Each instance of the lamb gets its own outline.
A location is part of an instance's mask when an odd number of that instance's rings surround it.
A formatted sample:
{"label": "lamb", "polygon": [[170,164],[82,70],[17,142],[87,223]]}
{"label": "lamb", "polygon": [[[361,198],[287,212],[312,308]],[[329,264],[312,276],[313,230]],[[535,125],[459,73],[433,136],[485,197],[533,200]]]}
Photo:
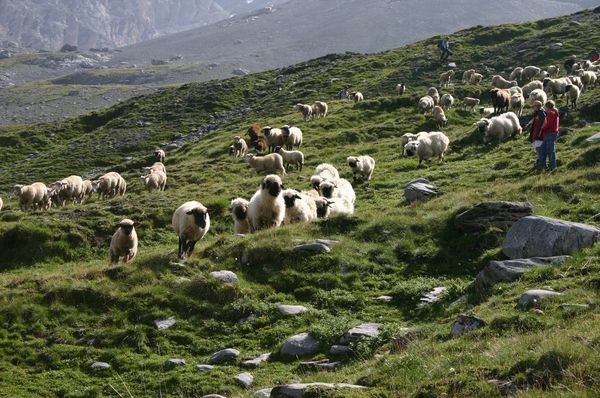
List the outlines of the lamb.
{"label": "lamb", "polygon": [[443,110],[442,107],[436,105],[433,110],[432,113],[435,120],[438,128],[443,127],[447,124],[447,119]]}
{"label": "lamb", "polygon": [[437,105],[439,102],[440,96],[438,90],[434,87],[430,87],[428,90],[427,95],[431,97],[433,99],[434,103],[434,105]]}
{"label": "lamb", "polygon": [[551,77],[558,77],[560,69],[561,68],[557,65],[550,65],[547,67],[547,71]]}
{"label": "lamb", "polygon": [[152,166],[148,167],[144,167],[143,170],[145,171],[146,175],[159,171],[160,171],[166,174],[166,169],[165,165],[161,162],[155,162]]}
{"label": "lamb", "polygon": [[579,97],[581,92],[578,86],[571,84],[566,87],[566,103],[567,107],[569,106],[569,102],[571,102],[571,106],[574,111],[577,107],[577,101]]}
{"label": "lamb", "polygon": [[248,146],[246,142],[243,138],[239,136],[235,136],[233,140],[234,154],[235,157],[243,157],[247,154],[248,150]]}
{"label": "lamb", "polygon": [[273,153],[263,156],[257,156],[253,154],[247,154],[244,159],[257,173],[264,172],[276,172],[280,173],[285,176],[286,172],[283,163],[283,158],[278,153]]}
{"label": "lamb", "polygon": [[305,121],[306,121],[310,120],[313,114],[313,110],[312,106],[306,104],[298,103],[294,106],[294,108],[302,113],[304,120]]}
{"label": "lamb", "polygon": [[21,211],[26,211],[30,209],[35,210],[44,210],[50,207],[50,198],[49,191],[45,184],[37,182],[30,185],[15,185],[14,190],[15,196],[18,198]]}
{"label": "lamb", "polygon": [[522,77],[523,81],[527,81],[528,82],[532,81],[534,77],[538,76],[541,71],[542,70],[538,67],[534,66],[527,66],[523,69],[522,73]]}
{"label": "lamb", "polygon": [[543,80],[544,91],[549,94],[553,94],[554,98],[557,98],[560,93],[563,97],[566,92],[566,87],[573,83],[567,78],[561,78],[553,79],[547,78]]}
{"label": "lamb", "polygon": [[462,83],[469,83],[471,79],[472,75],[476,73],[475,69],[470,69],[465,71],[464,70],[462,77]]}
{"label": "lamb", "polygon": [[154,152],[155,157],[158,162],[164,163],[166,156],[166,155],[165,151],[159,148],[156,148]]}
{"label": "lamb", "polygon": [[446,93],[441,96],[440,101],[440,105],[442,109],[447,110],[451,108],[453,106],[454,102],[454,97],[450,94]]}
{"label": "lamb", "polygon": [[494,75],[492,78],[491,82],[492,86],[493,86],[500,89],[507,89],[511,87],[518,86],[518,85],[517,81],[509,81],[503,78],[502,76],[498,75]]}
{"label": "lamb", "polygon": [[523,96],[526,98],[530,96],[530,93],[534,90],[539,89],[543,89],[543,85],[542,81],[536,80],[535,80],[528,83],[522,87]]}
{"label": "lamb", "polygon": [[522,75],[524,68],[522,67],[515,67],[511,73],[509,77],[509,80],[521,80]]}
{"label": "lamb", "polygon": [[337,169],[333,165],[326,163],[322,163],[317,166],[315,170],[315,174],[311,178],[311,186],[317,191],[320,183],[325,180],[334,179],[339,179],[339,173]]}
{"label": "lamb", "polygon": [[356,198],[355,193],[350,182],[342,178],[329,180],[322,181],[319,185],[319,192],[324,198],[328,199],[332,202],[330,210],[331,215],[344,214],[352,215],[354,212],[354,206]]}
{"label": "lamb", "polygon": [[79,176],[72,175],[57,182],[55,182],[50,185],[50,195],[54,202],[59,206],[63,206],[67,203],[81,203],[83,200],[84,192],[83,179]]}
{"label": "lamb", "polygon": [[172,217],[172,225],[174,230],[178,237],[178,254],[179,258],[190,257],[197,242],[205,236],[210,227],[210,217],[207,208],[197,201],[189,201],[177,208]]}
{"label": "lamb", "polygon": [[281,129],[282,133],[283,141],[287,150],[292,150],[295,145],[299,149],[302,144],[303,138],[303,134],[301,130],[297,127],[291,127],[287,125],[283,125]]}
{"label": "lamb", "polygon": [[473,112],[476,106],[477,106],[480,104],[480,100],[476,98],[469,97],[465,97],[462,102],[463,107],[466,108],[470,108],[471,112]]}
{"label": "lamb", "polygon": [[483,75],[478,73],[473,73],[470,78],[469,83],[472,84],[480,84],[483,80]]}
{"label": "lamb", "polygon": [[123,262],[128,263],[136,256],[138,247],[138,238],[135,229],[135,223],[129,219],[124,219],[119,223],[117,231],[113,234],[110,245],[110,263],[114,264],[118,263],[120,257],[123,257]]}
{"label": "lamb", "polygon": [[596,85],[598,79],[597,76],[596,72],[592,71],[586,71],[580,70],[578,73],[583,85],[583,91],[587,90],[589,88],[588,87]]}
{"label": "lamb", "polygon": [[492,97],[492,103],[494,107],[494,113],[499,114],[508,111],[510,104],[511,94],[509,90],[495,88],[490,91],[491,99]]}
{"label": "lamb", "polygon": [[317,119],[319,119],[323,117],[326,117],[328,112],[328,104],[324,102],[320,101],[316,101],[312,106],[313,113],[313,117]]}
{"label": "lamb", "polygon": [[368,180],[370,180],[374,171],[375,165],[375,161],[372,157],[364,155],[366,156],[350,156],[346,159],[352,171],[353,180],[355,183],[357,179],[357,175],[361,175],[363,179],[365,178]]}
{"label": "lamb", "polygon": [[406,91],[406,87],[404,83],[400,83],[396,85],[396,93],[401,96],[404,95],[405,91]]}
{"label": "lamb", "polygon": [[429,161],[434,157],[438,157],[439,161],[443,162],[450,142],[447,136],[441,132],[431,132],[422,135],[416,140],[408,143],[405,148],[406,155],[411,156],[416,155],[419,159],[418,167],[420,167],[423,160]]}
{"label": "lamb", "polygon": [[435,105],[435,101],[434,100],[431,96],[427,95],[419,99],[418,106],[418,110],[423,112],[423,114],[425,114],[432,111]]}
{"label": "lamb", "polygon": [[248,209],[249,203],[247,200],[237,197],[239,198],[234,198],[231,202],[230,209],[232,213],[232,217],[234,222],[234,234],[247,234],[251,232],[250,225],[248,219]]}
{"label": "lamb", "polygon": [[451,83],[451,81],[455,74],[454,70],[449,70],[445,72],[443,72],[440,76],[440,86],[443,87],[449,87]]}
{"label": "lamb", "polygon": [[301,172],[304,164],[304,154],[300,151],[289,151],[284,149],[278,146],[275,151],[277,153],[282,156],[284,167],[287,171],[290,165],[296,165],[299,172]]}
{"label": "lamb", "polygon": [[285,214],[283,222],[285,224],[290,224],[302,222],[308,222],[317,218],[317,205],[313,196],[301,193],[293,189],[287,189],[282,192],[282,196],[285,204]]}
{"label": "lamb", "polygon": [[542,89],[535,89],[530,93],[529,98],[532,103],[536,101],[543,103],[541,104],[545,104],[547,100],[547,96],[546,92]]}
{"label": "lamb", "polygon": [[140,181],[146,188],[150,192],[155,190],[164,191],[167,181],[167,177],[165,173],[161,171],[156,171],[149,174],[140,177]]}
{"label": "lamb", "polygon": [[269,152],[273,152],[276,146],[284,146],[284,139],[282,130],[278,128],[272,128],[269,126],[263,127],[263,134],[265,137],[269,147]]}
{"label": "lamb", "polygon": [[483,140],[486,144],[492,140],[495,139],[501,142],[509,138],[514,134],[518,135],[522,133],[522,129],[520,125],[519,120],[516,114],[512,112],[507,112],[507,113],[488,119],[483,118],[474,124],[482,134],[484,132],[484,138]]}
{"label": "lamb", "polygon": [[518,117],[522,116],[523,109],[525,105],[525,100],[522,94],[518,92],[516,92],[511,96],[510,105],[512,112],[513,110]]}
{"label": "lamb", "polygon": [[258,191],[252,197],[249,203],[248,210],[248,218],[252,232],[267,228],[276,227],[280,226],[285,216],[285,203],[281,194],[283,188],[283,184],[279,176],[270,174],[266,176],[263,180]]}
{"label": "lamb", "polygon": [[362,93],[360,92],[354,92],[350,94],[350,96],[354,101],[355,103],[359,102],[364,101],[364,97]]}

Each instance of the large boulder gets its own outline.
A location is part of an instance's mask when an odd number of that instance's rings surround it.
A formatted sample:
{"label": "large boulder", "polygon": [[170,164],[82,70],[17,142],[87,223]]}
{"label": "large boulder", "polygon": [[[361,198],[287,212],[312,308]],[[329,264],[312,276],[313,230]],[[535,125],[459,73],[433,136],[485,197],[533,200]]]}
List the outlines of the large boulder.
{"label": "large boulder", "polygon": [[228,348],[217,352],[212,355],[209,360],[208,363],[212,365],[216,364],[220,364],[234,361],[239,357],[240,353],[237,349]]}
{"label": "large boulder", "polygon": [[309,392],[313,396],[318,396],[318,394],[328,390],[345,389],[364,389],[367,387],[343,383],[333,384],[335,383],[296,383],[294,384],[290,384],[274,387],[271,392],[271,398],[300,398],[305,397]]}
{"label": "large boulder", "polygon": [[503,251],[506,256],[513,259],[536,257],[547,257],[569,255],[592,246],[600,237],[600,229],[589,225],[564,221],[540,216],[527,216],[516,222],[509,230],[503,243]]}
{"label": "large boulder", "polygon": [[482,202],[457,215],[455,219],[455,225],[461,230],[465,232],[475,232],[484,231],[491,227],[495,227],[505,231],[509,229],[515,222],[524,217],[532,215],[534,210],[532,205],[527,202],[515,202],[498,201],[494,202]]}
{"label": "large boulder", "polygon": [[484,268],[480,271],[475,280],[474,287],[478,289],[483,289],[488,288],[497,283],[504,282],[510,282],[519,279],[528,270],[533,268],[561,264],[571,256],[555,256],[553,257],[537,257],[526,259],[519,259],[500,261],[492,261]]}
{"label": "large boulder", "polygon": [[432,199],[439,194],[437,187],[427,183],[423,182],[418,182],[418,180],[414,180],[406,185],[404,193],[405,200],[409,203],[412,203],[418,201],[427,201]]}
{"label": "large boulder", "polygon": [[315,354],[319,351],[320,347],[320,343],[308,333],[300,333],[300,334],[289,337],[284,343],[280,351],[280,355],[295,357],[302,357],[311,355]]}

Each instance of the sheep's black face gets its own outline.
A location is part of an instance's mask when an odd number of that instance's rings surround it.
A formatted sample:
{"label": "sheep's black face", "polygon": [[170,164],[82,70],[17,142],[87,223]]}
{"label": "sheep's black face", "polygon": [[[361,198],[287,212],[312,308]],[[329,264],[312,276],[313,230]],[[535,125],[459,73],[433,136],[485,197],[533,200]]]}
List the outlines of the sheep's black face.
{"label": "sheep's black face", "polygon": [[194,219],[195,224],[199,226],[200,228],[204,229],[206,226],[206,212],[199,208],[196,208],[187,213],[188,215],[192,215]]}
{"label": "sheep's black face", "polygon": [[244,206],[236,206],[235,208],[234,206],[233,212],[237,220],[242,220],[246,219],[247,215],[247,208]]}
{"label": "sheep's black face", "polygon": [[353,159],[354,160],[349,160],[349,162],[348,163],[351,168],[356,168],[358,163],[357,161]]}
{"label": "sheep's black face", "polygon": [[132,225],[126,224],[128,225],[121,225],[120,227],[122,231],[123,231],[126,236],[130,236],[133,230],[134,226]]}
{"label": "sheep's black face", "polygon": [[281,193],[282,189],[281,185],[277,182],[275,181],[267,180],[262,183],[262,189],[264,189],[268,191],[271,196],[276,197]]}
{"label": "sheep's black face", "polygon": [[478,124],[478,131],[481,133],[485,133],[488,129],[489,126],[487,121],[483,122]]}
{"label": "sheep's black face", "polygon": [[321,194],[326,198],[332,198],[333,194],[334,187],[330,185],[327,185],[321,188]]}
{"label": "sheep's black face", "polygon": [[411,142],[405,146],[405,152],[408,156],[412,156],[416,154],[418,146],[418,143],[416,142]]}
{"label": "sheep's black face", "polygon": [[296,196],[285,196],[283,197],[285,204],[286,208],[291,208],[294,206],[296,198]]}

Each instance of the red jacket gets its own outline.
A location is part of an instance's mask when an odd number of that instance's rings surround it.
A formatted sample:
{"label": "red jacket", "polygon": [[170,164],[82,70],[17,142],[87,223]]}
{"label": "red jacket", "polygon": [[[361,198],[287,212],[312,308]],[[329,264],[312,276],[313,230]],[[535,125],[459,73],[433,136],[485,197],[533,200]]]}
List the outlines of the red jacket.
{"label": "red jacket", "polygon": [[546,118],[543,125],[541,130],[540,135],[543,141],[545,139],[547,134],[552,132],[559,133],[559,116],[556,110],[551,110],[547,112]]}

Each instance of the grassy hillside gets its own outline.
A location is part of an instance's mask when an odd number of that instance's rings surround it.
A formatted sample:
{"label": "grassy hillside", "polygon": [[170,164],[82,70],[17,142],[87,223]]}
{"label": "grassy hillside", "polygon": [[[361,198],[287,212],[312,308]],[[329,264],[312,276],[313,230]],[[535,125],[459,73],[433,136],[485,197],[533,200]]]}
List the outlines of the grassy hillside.
{"label": "grassy hillside", "polygon": [[[589,122],[600,118],[600,86],[582,94],[579,111],[565,114],[562,123],[571,129],[558,143],[559,169],[553,174],[533,174],[534,151],[525,136],[487,147],[472,126],[479,116],[456,108],[448,112],[451,147],[446,162],[417,169],[417,160],[400,156],[399,135],[435,128],[430,119],[414,112],[414,99],[435,83],[442,68],[437,64],[436,37],[404,48],[369,56],[350,54],[329,56],[284,69],[225,80],[167,88],[82,117],[49,124],[0,128],[0,193],[7,207],[0,212],[0,397],[197,397],[214,392],[230,397],[251,397],[254,391],[284,383],[321,381],[360,383],[368,390],[334,393],[330,396],[401,397],[494,397],[515,389],[523,396],[598,396],[600,392],[598,292],[600,287],[600,246],[584,251],[560,267],[529,272],[522,280],[477,293],[469,287],[476,274],[490,260],[503,258],[500,248],[505,233],[495,230],[467,236],[456,228],[453,216],[462,209],[485,200],[528,200],[539,214],[599,226],[600,146],[585,141],[598,127],[577,127],[581,117]],[[344,161],[349,154],[369,154],[378,161],[373,181],[356,185],[356,216],[288,226],[242,238],[232,235],[233,225],[227,207],[232,196],[250,197],[262,180],[242,161],[226,155],[232,136],[242,134],[253,121],[275,126],[294,122],[304,130],[307,165],[302,173],[290,172],[284,180],[287,186],[305,190],[315,165],[325,161],[335,164],[347,179],[351,174]],[[587,54],[600,40],[596,14],[589,12],[527,24],[472,28],[452,36],[459,71],[474,67],[493,75],[516,65],[561,63],[570,53]],[[243,370],[236,364],[221,366],[200,374],[194,365],[205,363],[213,352],[230,347],[240,350],[242,359],[277,350],[288,336],[308,331],[323,344],[317,358],[326,358],[329,348],[348,328],[366,321],[384,324],[379,339],[358,341],[340,369],[329,372],[306,371],[297,362],[277,358],[251,371],[256,381],[246,392],[232,378]],[[71,174],[95,177],[109,170],[119,171],[129,182],[128,197],[24,214],[7,194],[14,183],[49,182]],[[199,200],[209,208],[213,228],[183,265],[176,258],[177,240],[169,226],[173,210],[186,200]],[[140,252],[132,264],[108,267],[108,243],[118,221],[127,217],[139,222]],[[180,148],[167,154],[168,186],[163,194],[144,193],[138,181],[142,166],[149,165],[154,146],[177,142]],[[345,82],[366,94],[364,103],[330,101],[330,116],[306,123],[290,108],[297,102],[331,99]],[[404,183],[424,175],[444,193],[428,203],[406,205],[402,196]],[[514,305],[524,290],[546,286],[565,294],[559,298],[542,302],[535,311],[520,310]],[[449,330],[458,314],[471,313],[486,320],[486,326],[455,340]],[[297,243],[318,238],[339,240],[330,253],[308,256],[292,250]],[[437,286],[448,287],[448,293],[437,305],[419,306],[419,296]],[[464,86],[456,82],[448,92],[485,98],[490,86]],[[287,318],[275,309],[279,303],[306,305],[309,313]],[[234,270],[240,283],[226,286],[209,276],[209,271]],[[168,330],[158,331],[152,321],[173,316],[178,322]],[[409,94],[399,98],[392,92],[399,81],[407,81]],[[587,308],[564,311],[557,307],[562,302],[589,304]],[[186,359],[187,365],[170,369],[164,362],[172,357]],[[97,372],[89,368],[96,361],[109,362],[112,369]],[[547,45],[560,41],[564,47],[550,51]],[[392,302],[377,301],[379,295],[392,295]],[[468,300],[451,304],[464,294]]]}

